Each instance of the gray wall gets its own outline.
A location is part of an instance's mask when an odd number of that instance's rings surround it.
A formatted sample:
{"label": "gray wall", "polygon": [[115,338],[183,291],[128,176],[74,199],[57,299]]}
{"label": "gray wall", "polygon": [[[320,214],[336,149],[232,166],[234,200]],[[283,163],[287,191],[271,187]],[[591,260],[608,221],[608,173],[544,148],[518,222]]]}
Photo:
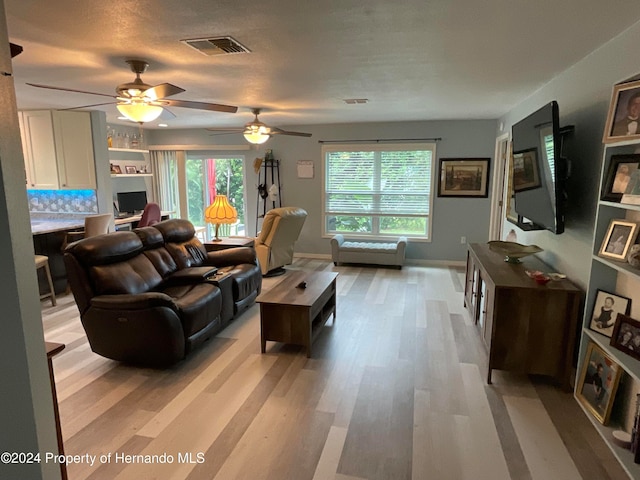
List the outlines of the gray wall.
{"label": "gray wall", "polygon": [[568,195],[565,233],[557,235],[544,231],[534,232],[523,232],[509,222],[505,224],[504,235],[512,228],[516,230],[519,243],[535,244],[545,249],[541,256],[558,271],[565,273],[576,283],[586,289],[590,268],[595,214],[599,193],[599,181],[603,152],[602,137],[613,85],[638,74],[639,68],[637,63],[629,59],[634,57],[620,52],[635,52],[640,39],[640,22],[566,70],[505,115],[500,121],[503,125],[503,131],[510,131],[511,125],[551,100],[558,100],[561,125],[575,125],[575,133],[564,152],[572,161],[572,172],[568,184]]}
{"label": "gray wall", "polygon": [[[24,163],[19,130],[13,77],[0,75],[0,192],[0,271],[3,277],[0,292],[0,304],[2,308],[2,319],[0,325],[0,372],[2,379],[0,398],[0,452],[56,452],[57,448],[51,391],[46,360],[45,347],[34,261],[34,253],[25,185]],[[49,479],[60,478],[59,466],[49,463],[21,465],[0,463],[0,479]],[[12,72],[8,43],[4,3],[0,0],[0,43],[3,47],[0,53],[0,72]]]}
{"label": "gray wall", "polygon": [[[280,169],[283,205],[301,207],[308,211],[309,216],[296,247],[298,253],[330,255],[329,239],[321,237],[322,164],[320,140],[397,139],[425,138],[438,137],[443,139],[436,144],[436,154],[438,158],[474,157],[493,158],[495,144],[496,120],[471,120],[467,121],[441,121],[314,125],[288,127],[284,129],[313,133],[312,137],[275,136],[264,145],[245,153],[249,177],[248,186],[248,226],[252,227],[255,216],[257,179],[251,166],[255,157],[263,157],[265,148],[272,148],[275,157],[281,160]],[[407,258],[417,260],[460,261],[465,260],[466,246],[460,243],[460,237],[465,236],[468,242],[485,242],[488,238],[490,199],[450,198],[438,198],[434,193],[433,216],[433,237],[431,242],[411,242],[407,250]],[[212,136],[205,130],[155,130],[148,133],[150,144],[244,144],[244,139],[239,135],[224,135]],[[310,160],[314,162],[314,179],[297,179],[297,160]],[[434,179],[434,192],[438,180]]]}

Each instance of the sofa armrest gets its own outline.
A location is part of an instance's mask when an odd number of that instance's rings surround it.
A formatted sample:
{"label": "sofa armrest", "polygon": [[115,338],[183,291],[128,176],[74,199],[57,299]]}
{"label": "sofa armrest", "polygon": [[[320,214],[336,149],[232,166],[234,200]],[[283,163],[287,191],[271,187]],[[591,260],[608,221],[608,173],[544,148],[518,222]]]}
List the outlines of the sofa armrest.
{"label": "sofa armrest", "polygon": [[217,267],[211,266],[201,266],[197,267],[188,267],[177,271],[165,278],[163,286],[185,285],[203,282],[209,277],[213,275],[218,271]]}
{"label": "sofa armrest", "polygon": [[255,249],[250,247],[235,247],[233,248],[208,252],[207,257],[204,263],[211,266],[220,267],[231,266],[241,264],[256,264],[256,256]]}
{"label": "sofa armrest", "polygon": [[341,234],[337,234],[332,237],[330,242],[331,244],[332,257],[332,261],[335,263],[339,262],[339,255],[340,247],[344,242],[344,236]]}
{"label": "sofa armrest", "polygon": [[177,311],[177,306],[171,297],[161,292],[145,292],[147,293],[135,294],[101,295],[92,298],[90,302],[91,306],[107,310],[131,310],[146,309],[156,307],[167,307]]}

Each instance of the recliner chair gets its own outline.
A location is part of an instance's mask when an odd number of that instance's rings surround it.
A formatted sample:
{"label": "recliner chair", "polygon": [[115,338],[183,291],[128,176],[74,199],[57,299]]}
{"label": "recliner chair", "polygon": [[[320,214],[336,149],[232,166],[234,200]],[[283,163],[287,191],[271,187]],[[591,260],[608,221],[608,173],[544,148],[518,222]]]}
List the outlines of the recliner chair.
{"label": "recliner chair", "polygon": [[255,241],[255,250],[263,276],[272,276],[285,274],[284,266],[292,263],[293,259],[294,244],[298,238],[308,213],[303,208],[293,207],[273,208],[265,215],[261,230]]}

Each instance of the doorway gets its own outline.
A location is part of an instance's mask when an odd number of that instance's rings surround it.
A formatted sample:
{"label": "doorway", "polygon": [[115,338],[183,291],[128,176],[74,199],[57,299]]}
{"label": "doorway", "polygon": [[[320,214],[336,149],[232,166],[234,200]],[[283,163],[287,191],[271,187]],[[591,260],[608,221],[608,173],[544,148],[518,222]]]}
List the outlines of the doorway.
{"label": "doorway", "polygon": [[507,132],[496,138],[495,155],[495,163],[492,193],[490,220],[489,240],[501,240],[505,220],[507,212],[507,199],[506,188],[507,184],[509,163],[507,162],[509,151],[509,133]]}

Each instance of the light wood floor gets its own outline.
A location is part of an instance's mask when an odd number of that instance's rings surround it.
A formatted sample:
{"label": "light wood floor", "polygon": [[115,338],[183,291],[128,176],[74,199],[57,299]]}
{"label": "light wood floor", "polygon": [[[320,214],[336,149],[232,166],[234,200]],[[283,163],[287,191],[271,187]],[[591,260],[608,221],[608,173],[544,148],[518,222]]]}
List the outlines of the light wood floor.
{"label": "light wood floor", "polygon": [[[336,324],[330,320],[314,346],[313,358],[309,359],[301,348],[268,342],[266,355],[260,354],[258,305],[253,307],[179,365],[167,370],[138,369],[113,362],[90,352],[72,296],[61,297],[57,308],[42,301],[46,339],[68,345],[54,362],[66,454],[97,456],[94,466],[87,463],[69,465],[70,479],[189,479],[246,480],[475,479],[621,479],[627,477],[569,393],[528,377],[494,371],[494,386],[484,384],[486,355],[478,334],[463,309],[463,270],[410,266],[400,270],[335,266],[326,261],[299,259],[289,269],[339,271]],[[157,463],[123,463],[122,455],[167,455],[163,457],[137,457]],[[265,279],[266,290],[287,277]]]}

